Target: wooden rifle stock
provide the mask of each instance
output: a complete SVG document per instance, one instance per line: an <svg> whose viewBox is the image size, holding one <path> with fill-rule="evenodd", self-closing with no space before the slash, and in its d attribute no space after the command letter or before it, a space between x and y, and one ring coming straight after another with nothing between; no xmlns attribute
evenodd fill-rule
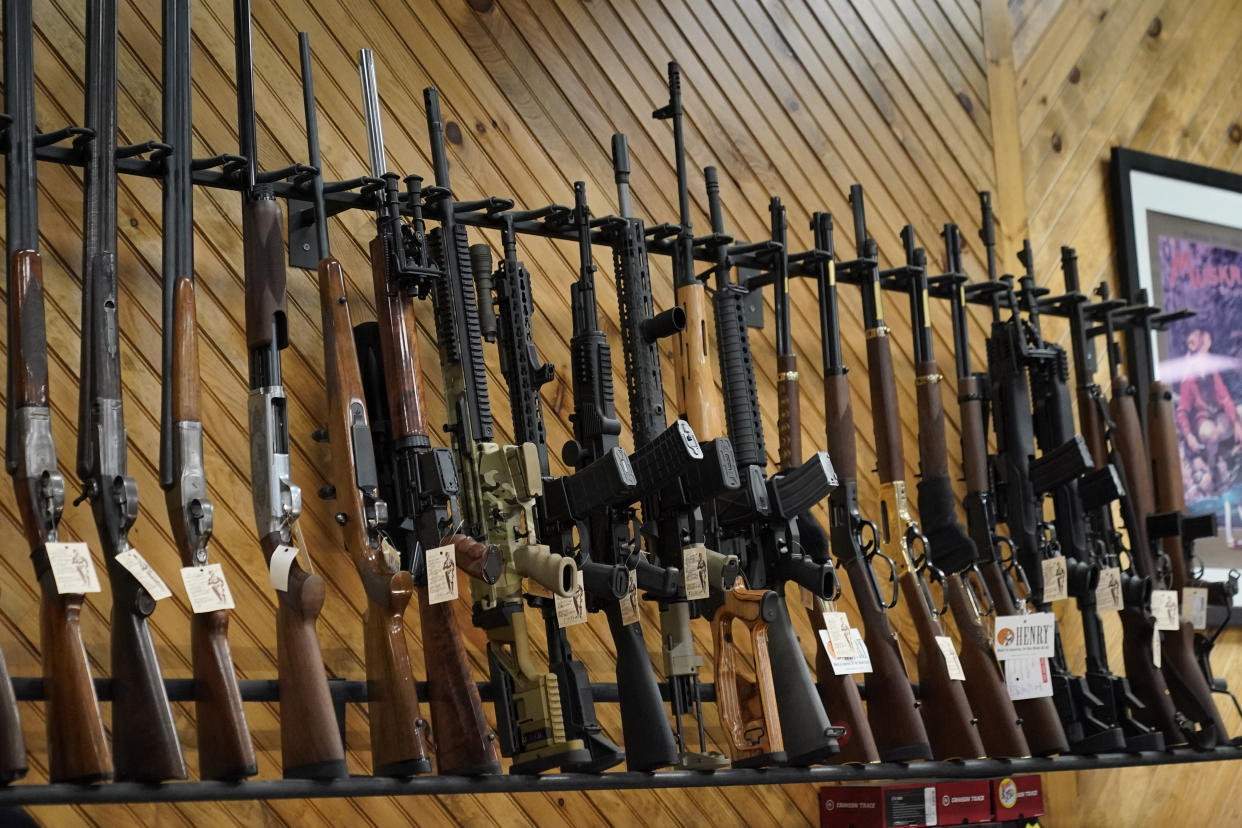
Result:
<svg viewBox="0 0 1242 828"><path fill-rule="evenodd" d="M723 602L712 618L716 657L717 703L734 767L756 767L785 763L785 752L772 677L772 671L768 648L768 626L777 614L773 603L782 599L773 591L747 589L740 578L732 589L724 593ZM732 627L736 620L747 628L753 649L754 681L748 680L737 671L742 657L733 639Z"/></svg>

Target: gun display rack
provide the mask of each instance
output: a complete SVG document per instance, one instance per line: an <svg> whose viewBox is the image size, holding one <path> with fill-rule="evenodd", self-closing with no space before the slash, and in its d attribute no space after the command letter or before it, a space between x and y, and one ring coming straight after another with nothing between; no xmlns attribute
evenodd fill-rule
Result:
<svg viewBox="0 0 1242 828"><path fill-rule="evenodd" d="M429 775L403 779L357 776L330 781L288 779L235 782L194 781L159 784L115 783L91 786L68 784L17 784L0 789L0 807L29 805L272 799L573 791L842 782L899 779L976 779L1022 774L1242 759L1242 746L1227 745L1207 750L1181 749L1009 760L977 760L818 766L811 768L729 769L710 772L679 770L653 772L559 773L473 777ZM259 179L272 185L275 195L288 200L290 265L313 270L320 256L306 182L316 171L297 163L284 169L260 174ZM84 163L83 143L91 138L89 131L74 126L38 137L37 159L76 167ZM328 216L350 209L375 210L375 179L362 178L323 185ZM231 154L193 161L193 185L239 191L244 186L237 172L244 160ZM515 232L577 242L568 207L553 206L526 214L540 216L511 222ZM118 149L117 170L122 174L154 178L162 176L166 145L151 142ZM489 198L458 203L456 220L468 226L502 229L501 213L515 209L511 199ZM367 701L366 681L330 680L339 726L344 737L347 704ZM731 257L734 265L753 274L745 283L753 293L772 283L767 254L742 252ZM1132 306L1118 314L1119 327L1165 324L1183 316L1142 306ZM276 680L241 680L241 699L250 703L279 701ZM649 251L669 256L680 226L666 223L648 227ZM789 276L813 277L826 252L814 250L789 255ZM18 677L12 681L18 701L37 701L45 699L43 679ZM720 238L714 235L694 240L694 259L716 265ZM933 278L929 294L945 299L967 278L959 273ZM998 288L991 283L966 283L967 302L989 306ZM1072 302L1085 300L1075 293L1041 301L1040 312L1063 317ZM164 680L170 701L193 701L193 679ZM619 701L616 684L592 683L593 699L606 703ZM886 290L905 291L899 267L887 272L881 284ZM592 220L594 243L608 245L602 227L615 217L598 217ZM111 700L111 680L95 679L99 701ZM860 281L850 267L836 270L840 282ZM482 700L491 701L491 683L479 682ZM714 685L702 685L704 701L715 701ZM400 208L407 216L414 212L407 200ZM1007 308L1010 302L1002 291L999 301ZM0 119L1 140L8 123ZM426 685L419 683L419 694L425 697ZM0 139L0 153L8 150Z"/></svg>

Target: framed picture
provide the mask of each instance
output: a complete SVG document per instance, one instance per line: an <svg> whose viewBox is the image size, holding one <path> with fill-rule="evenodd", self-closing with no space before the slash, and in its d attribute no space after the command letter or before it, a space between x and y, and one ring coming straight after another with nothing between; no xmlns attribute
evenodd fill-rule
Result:
<svg viewBox="0 0 1242 828"><path fill-rule="evenodd" d="M1242 569L1242 179L1240 175L1116 147L1112 153L1111 176L1114 215L1123 297L1137 301L1145 290L1149 302L1168 311L1188 309L1196 315L1170 323L1166 330L1153 332L1149 341L1140 331L1128 333L1129 370L1143 409L1152 375L1174 390L1187 513L1216 513L1218 538L1199 540L1194 550L1215 581L1232 568Z"/></svg>

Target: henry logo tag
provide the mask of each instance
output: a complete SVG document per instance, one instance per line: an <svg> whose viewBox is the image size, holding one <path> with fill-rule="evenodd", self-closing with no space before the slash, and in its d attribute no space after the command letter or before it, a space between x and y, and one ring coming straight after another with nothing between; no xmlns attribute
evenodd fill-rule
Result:
<svg viewBox="0 0 1242 828"><path fill-rule="evenodd" d="M709 597L709 585L706 547L702 544L696 544L683 548L683 577L687 600L701 600Z"/></svg>
<svg viewBox="0 0 1242 828"><path fill-rule="evenodd" d="M234 602L222 569L219 562L200 567L185 567L181 569L181 575L192 610L196 614L234 608Z"/></svg>
<svg viewBox="0 0 1242 828"><path fill-rule="evenodd" d="M49 542L44 545L57 589L58 594L81 594L101 591L100 583L87 544L82 542Z"/></svg>
<svg viewBox="0 0 1242 828"><path fill-rule="evenodd" d="M585 604L585 594L580 571L575 570L575 583L570 595L566 598L559 595L554 596L558 627L565 628L587 622L587 612Z"/></svg>
<svg viewBox="0 0 1242 828"><path fill-rule="evenodd" d="M171 596L171 591L165 582L136 549L130 548L116 555L116 559L126 570L130 572L149 594L153 600L158 601Z"/></svg>
<svg viewBox="0 0 1242 828"><path fill-rule="evenodd" d="M1054 656L1055 638L1055 616L1050 612L1005 616L998 616L995 621L993 645L996 658L1002 660L1021 657L1046 658Z"/></svg>
<svg viewBox="0 0 1242 828"><path fill-rule="evenodd" d="M426 572L429 600L430 605L456 600L458 596L458 585L455 555L455 547L450 544L426 550Z"/></svg>

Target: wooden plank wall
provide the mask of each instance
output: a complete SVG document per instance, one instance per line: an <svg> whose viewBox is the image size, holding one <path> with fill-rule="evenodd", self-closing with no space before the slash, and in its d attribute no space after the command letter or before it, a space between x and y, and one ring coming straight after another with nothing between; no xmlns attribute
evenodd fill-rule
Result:
<svg viewBox="0 0 1242 828"><path fill-rule="evenodd" d="M1014 99L1003 123L992 124L985 38L999 18L986 19L978 0L516 0L425 3L254 0L260 160L267 169L305 159L295 32L308 29L314 46L323 153L330 177L348 178L366 171L365 143L354 61L358 47L375 48L390 168L428 174L422 87L440 87L458 198L506 194L525 207L570 201L572 181L585 179L596 215L616 210L608 151L613 131L630 134L636 211L651 221L675 220L671 129L649 117L665 100L665 63L676 58L683 66L694 223L707 228L701 167L721 168L726 223L739 238L758 239L768 232L767 198L778 194L788 207L791 245L810 247L809 213L825 207L837 215L841 249L853 246L845 193L856 180L866 186L871 229L887 262L900 255L899 230L909 220L937 263L940 226L951 219L964 227L969 271L980 274L976 191L1003 185L1013 171L996 174L993 135L1018 133L1025 197L999 216L1003 229L1029 225L1043 280L1048 282L1060 243L1078 245L1085 283L1113 278L1103 162L1113 142L1237 169L1239 163L1238 42L1242 27L1235 0L1189 4L1143 0L1046 0L1009 3ZM69 824L388 824L403 821L470 825L648 823L771 825L818 821L812 786L749 789L191 805L34 809L39 820ZM274 677L273 599L254 539L248 484L239 203L231 193L202 192L197 197L196 242L209 481L216 506L215 558L223 563L238 602L231 638L240 676ZM178 568L156 479L160 227L158 183L126 178L120 191L121 326L131 465L144 500L132 540L171 583ZM314 564L329 586L320 636L332 675L362 678L361 592L328 509L312 495L325 481L329 451L309 438L324 417L322 351L314 274L290 271L290 348L285 358L295 473L307 496L303 527ZM79 339L81 190L78 172L44 165L40 182L55 432L71 493ZM537 348L559 375L544 391L553 448L569 436L568 290L577 260L571 246L524 238L519 249L535 280ZM194 5L195 153L236 152L231 3L211 0ZM35 4L39 123L45 130L81 121L84 22L81 2L41 0ZM120 118L123 144L159 133L159 4L154 0L125 0L121 3ZM1079 809L1103 825L1123 806L1156 808L1159 790L1229 784L1231 769L1166 769L1118 772L1052 779L1055 811ZM38 674L37 595L24 554L14 551L1 561L0 640L14 675ZM807 451L824 445L818 326L809 286L794 288L794 329L803 382L803 429ZM360 212L333 221L334 250L352 278L355 321L372 315L365 251L373 228ZM857 410L861 469L874 464L858 300L844 292L844 338ZM152 622L166 675L188 676L188 605L180 595L162 603ZM605 623L597 619L569 636L595 678L610 681L614 665ZM263 777L279 776L278 716L275 705L249 705ZM775 461L774 353L771 324L754 339L771 459ZM88 602L82 625L97 676L107 674L107 590ZM889 299L903 407L915 411L905 302ZM23 708L34 781L47 770L41 708ZM369 770L364 708L353 708L348 733L352 771ZM0 544L22 549L13 501L0 496ZM65 534L93 543L97 538L86 508L66 511ZM423 316L423 351L435 411L440 406L430 319ZM611 273L600 273L604 325L617 343ZM489 353L489 369L501 433L509 418L499 370ZM196 769L191 707L175 706L191 769ZM671 270L662 260L653 269L658 307L671 304ZM1225 641L1217 669L1242 681L1235 640ZM946 310L936 308L937 346L946 365L952 349ZM472 662L482 676L484 638L465 623ZM904 418L909 476L915 474L915 419ZM617 708L604 704L599 711L607 733L620 736ZM618 356L614 363L622 419L629 420ZM877 489L864 475L861 496L869 511ZM647 615L648 644L658 646L654 616ZM798 630L809 653L813 638L799 617ZM695 633L705 653L711 641L704 627ZM709 735L719 744L720 730L709 712ZM975 317L974 343L982 345L982 318Z"/></svg>

